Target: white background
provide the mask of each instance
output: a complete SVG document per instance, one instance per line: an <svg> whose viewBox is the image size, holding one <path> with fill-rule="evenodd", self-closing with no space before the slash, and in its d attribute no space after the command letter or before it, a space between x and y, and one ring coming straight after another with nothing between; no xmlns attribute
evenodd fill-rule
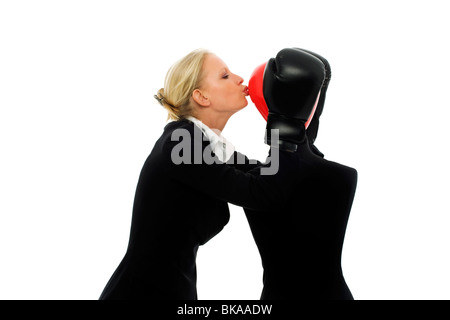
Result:
<svg viewBox="0 0 450 320"><path fill-rule="evenodd" d="M134 193L141 167L166 123L166 113L153 98L171 64L192 50L201 47L213 51L247 82L253 69L285 47L300 47L317 52L329 60L333 72L316 144L327 158L356 168L359 173L358 187L347 230L342 261L345 278L356 299L450 299L449 136L449 80L448 13L446 1L247 1L243 0L213 1L5 1L0 5L0 299L97 299L123 255L127 246ZM262 271L259 255L241 207L231 206L231 220L222 232L198 251L198 291L200 299L259 299L262 286ZM267 147L263 142L265 123L251 102L248 107L232 117L223 133L242 152L253 158L265 160Z"/></svg>

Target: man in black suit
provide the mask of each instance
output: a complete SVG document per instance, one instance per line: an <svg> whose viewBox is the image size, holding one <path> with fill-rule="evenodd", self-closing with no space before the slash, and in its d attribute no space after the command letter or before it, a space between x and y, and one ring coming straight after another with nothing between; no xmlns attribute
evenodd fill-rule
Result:
<svg viewBox="0 0 450 320"><path fill-rule="evenodd" d="M292 186L286 202L281 202L276 210L271 209L259 211L246 208L245 212L262 259L264 269L262 299L292 300L297 299L327 299L352 300L353 296L344 279L341 264L341 254L348 220L352 205L357 183L357 171L347 166L324 159L322 154L313 144L317 134L319 119L322 112L327 88L331 73L327 60L317 54L297 48L288 48L280 51L274 59L270 59L264 71L262 84L263 96L269 112L267 123L267 134L266 143L278 144L280 149L290 151L298 157L297 166L293 171L300 170L302 179ZM279 130L279 142L273 140L270 133L272 128Z"/></svg>

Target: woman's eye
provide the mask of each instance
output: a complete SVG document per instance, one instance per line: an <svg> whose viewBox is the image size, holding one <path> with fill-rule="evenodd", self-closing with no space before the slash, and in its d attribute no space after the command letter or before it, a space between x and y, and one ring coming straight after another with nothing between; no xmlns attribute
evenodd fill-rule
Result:
<svg viewBox="0 0 450 320"><path fill-rule="evenodd" d="M228 79L229 77L228 73L227 75L226 73L225 76L224 74L222 78L224 79Z"/></svg>

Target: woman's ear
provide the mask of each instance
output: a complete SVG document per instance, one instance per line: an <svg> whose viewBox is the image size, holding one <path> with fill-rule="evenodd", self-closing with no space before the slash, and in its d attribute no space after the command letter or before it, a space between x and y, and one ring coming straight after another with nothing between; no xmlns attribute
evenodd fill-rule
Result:
<svg viewBox="0 0 450 320"><path fill-rule="evenodd" d="M203 107L206 107L210 105L210 100L205 96L204 95L201 90L197 89L195 89L192 94L192 97L195 102L199 105Z"/></svg>

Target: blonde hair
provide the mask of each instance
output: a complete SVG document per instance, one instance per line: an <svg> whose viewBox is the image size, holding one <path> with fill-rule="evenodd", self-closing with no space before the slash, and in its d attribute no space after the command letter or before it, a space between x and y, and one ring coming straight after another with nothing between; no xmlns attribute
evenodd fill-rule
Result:
<svg viewBox="0 0 450 320"><path fill-rule="evenodd" d="M191 103L191 98L193 91L199 87L201 80L202 67L205 55L212 53L205 49L198 49L191 52L171 66L165 77L164 88L161 88L154 97L168 112L168 119L176 120L180 120L192 115L193 111Z"/></svg>

